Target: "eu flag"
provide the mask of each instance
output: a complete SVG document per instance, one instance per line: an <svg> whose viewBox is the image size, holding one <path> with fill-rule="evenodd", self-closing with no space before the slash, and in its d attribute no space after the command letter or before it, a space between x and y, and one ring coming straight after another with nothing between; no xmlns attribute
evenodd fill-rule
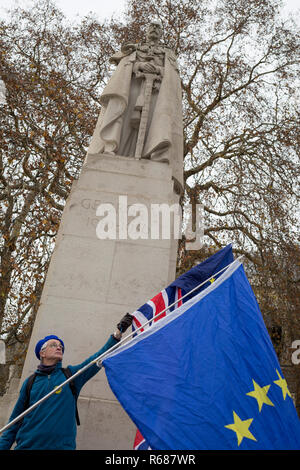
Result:
<svg viewBox="0 0 300 470"><path fill-rule="evenodd" d="M234 261L231 243L215 253L203 262L198 264L180 276L171 284L156 295L132 314L134 318L132 325L133 329L137 334L144 331L143 325L149 321L149 326L145 326L145 328L151 327L152 322L150 321L153 317L154 322L158 321L169 313L177 308L210 285L230 263ZM138 429L134 441L134 450L147 450L151 449L147 441Z"/></svg>
<svg viewBox="0 0 300 470"><path fill-rule="evenodd" d="M103 361L108 381L114 393L125 410L154 450L181 450L212 449L225 450L238 449L247 450L270 449L300 449L300 422L256 300L241 263L237 260L217 279L209 287L106 357Z"/></svg>

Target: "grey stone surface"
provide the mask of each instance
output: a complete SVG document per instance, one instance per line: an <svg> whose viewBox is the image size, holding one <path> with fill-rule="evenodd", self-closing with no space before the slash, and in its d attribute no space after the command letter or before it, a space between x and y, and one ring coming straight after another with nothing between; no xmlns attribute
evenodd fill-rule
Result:
<svg viewBox="0 0 300 470"><path fill-rule="evenodd" d="M48 334L56 334L65 341L64 365L80 363L101 348L115 328L117 323L126 312L132 312L170 283L175 276L177 240L133 240L129 239L101 240L96 237L96 227L99 219L96 215L97 206L103 202L116 204L120 195L127 195L128 203L141 202L149 206L153 203L166 203L171 205L178 201L178 196L174 193L171 167L162 163L119 157L88 155L79 180L73 187L66 205L48 272L23 371L21 382L38 366L34 351L36 341ZM101 371L82 388L79 406L82 425L78 428L78 449L132 449L135 427L117 401L107 383L105 371Z"/></svg>
<svg viewBox="0 0 300 470"><path fill-rule="evenodd" d="M6 424L11 413L15 403L18 397L20 380L16 378L12 378L14 379L11 379L9 388L6 393L2 396L0 396L0 428L1 428L6 425Z"/></svg>

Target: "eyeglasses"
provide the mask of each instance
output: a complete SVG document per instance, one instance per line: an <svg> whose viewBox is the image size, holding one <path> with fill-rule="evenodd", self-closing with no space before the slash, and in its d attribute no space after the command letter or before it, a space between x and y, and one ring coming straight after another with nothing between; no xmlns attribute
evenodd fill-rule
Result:
<svg viewBox="0 0 300 470"><path fill-rule="evenodd" d="M51 342L53 343L49 343L45 346L47 347L54 348L61 348L59 349L63 350L62 344L60 343L55 343Z"/></svg>

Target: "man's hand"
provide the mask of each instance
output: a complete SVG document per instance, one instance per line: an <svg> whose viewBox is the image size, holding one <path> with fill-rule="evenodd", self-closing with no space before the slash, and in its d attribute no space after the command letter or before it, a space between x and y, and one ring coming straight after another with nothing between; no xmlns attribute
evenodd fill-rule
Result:
<svg viewBox="0 0 300 470"><path fill-rule="evenodd" d="M126 314L121 320L118 324L117 327L120 332L123 333L126 331L129 326L131 326L132 322L134 317L128 313L126 313Z"/></svg>
<svg viewBox="0 0 300 470"><path fill-rule="evenodd" d="M120 340L122 336L122 332L118 329L113 333L114 338L118 340Z"/></svg>

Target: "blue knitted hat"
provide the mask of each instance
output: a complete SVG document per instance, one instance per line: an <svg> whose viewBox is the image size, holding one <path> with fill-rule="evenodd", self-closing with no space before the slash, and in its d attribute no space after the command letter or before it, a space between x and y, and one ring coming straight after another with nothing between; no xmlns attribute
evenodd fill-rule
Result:
<svg viewBox="0 0 300 470"><path fill-rule="evenodd" d="M42 347L47 341L51 339L55 339L61 342L62 346L63 353L64 351L64 344L62 340L58 337L54 335L50 335L48 336L47 336L43 339L37 342L39 343L36 344L35 351L36 356L40 361L40 351Z"/></svg>

